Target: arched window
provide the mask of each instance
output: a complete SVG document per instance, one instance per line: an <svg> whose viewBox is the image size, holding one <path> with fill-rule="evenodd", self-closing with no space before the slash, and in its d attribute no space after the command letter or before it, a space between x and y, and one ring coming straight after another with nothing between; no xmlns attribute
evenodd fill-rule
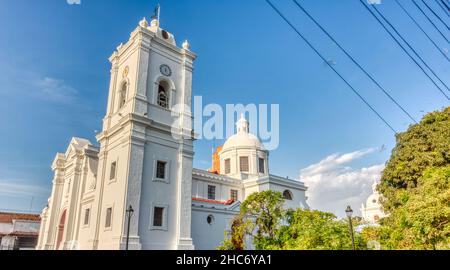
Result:
<svg viewBox="0 0 450 270"><path fill-rule="evenodd" d="M127 82L124 82L120 90L119 101L119 109L120 109L125 105L127 97L127 92L128 86Z"/></svg>
<svg viewBox="0 0 450 270"><path fill-rule="evenodd" d="M283 193L283 198L286 200L292 200L293 197L291 192L289 190L285 190Z"/></svg>
<svg viewBox="0 0 450 270"><path fill-rule="evenodd" d="M167 83L165 82L160 82L158 86L157 104L162 107L168 109L169 107L169 87Z"/></svg>

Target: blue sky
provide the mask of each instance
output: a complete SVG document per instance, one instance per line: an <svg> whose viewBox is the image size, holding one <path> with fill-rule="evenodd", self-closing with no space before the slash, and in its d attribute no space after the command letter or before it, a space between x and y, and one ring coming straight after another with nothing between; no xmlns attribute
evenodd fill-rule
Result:
<svg viewBox="0 0 450 270"><path fill-rule="evenodd" d="M298 178L302 169L350 153L352 158L343 163L335 163L334 173L320 176L322 186L343 175L361 172L385 163L395 143L394 135L298 37L263 0L238 1L234 0L161 0L161 26L173 33L179 44L187 38L198 55L194 77L194 95L202 95L204 103L233 104L239 103L280 104L280 147L269 156L271 173ZM110 67L107 58L121 42L125 42L142 17L150 17L157 1L82 0L80 5L68 5L65 0L13 0L0 2L0 127L0 209L28 210L33 196L33 211L39 211L45 204L50 193L52 177L50 166L56 152L64 152L72 136L85 137L95 143L95 130L100 130L106 106ZM391 39L357 0L305 0L299 2L364 66L368 69L417 120L426 112L439 109L450 104ZM383 95L292 3L287 1L275 1L278 6L327 58L336 61L336 67L398 131L404 131L411 121ZM443 80L450 84L450 65L393 1L383 1L379 7L392 21ZM368 179L365 183L346 181L338 189L329 191L322 199L331 202L334 193L341 192L340 200L343 205L349 201L356 204L371 190ZM209 168L211 149L214 143L210 141L196 141L195 167ZM403 1L406 6L436 41L444 47L450 48L409 1ZM314 207L337 212L330 206L316 203ZM383 145L387 146L384 151L375 150ZM436 5L436 11L448 19Z"/></svg>

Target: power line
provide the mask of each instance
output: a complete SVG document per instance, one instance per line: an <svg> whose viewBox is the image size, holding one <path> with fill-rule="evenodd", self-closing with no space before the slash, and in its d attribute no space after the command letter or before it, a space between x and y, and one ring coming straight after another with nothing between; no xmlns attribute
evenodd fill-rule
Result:
<svg viewBox="0 0 450 270"><path fill-rule="evenodd" d="M349 82L343 78L343 77L324 57L300 32L271 2L270 0L266 0L266 1L276 12L297 34L299 36L304 40L307 44L323 61L325 63L343 80L346 84L361 100L367 106L378 116L378 118L382 120L386 126L390 129L396 134L398 133L397 132L374 108L364 99L355 88L351 86Z"/></svg>
<svg viewBox="0 0 450 270"><path fill-rule="evenodd" d="M419 24L406 9L398 0L395 0L395 1L400 7L415 24L428 39L445 58L450 62L450 60L448 56L446 54L433 40Z"/></svg>
<svg viewBox="0 0 450 270"><path fill-rule="evenodd" d="M412 0L413 3L427 19L439 33L450 45L450 42L447 38L441 31L428 16L423 10L416 2L415 0Z"/></svg>
<svg viewBox="0 0 450 270"><path fill-rule="evenodd" d="M444 0L440 0L441 3L445 6L446 10L450 13L450 8Z"/></svg>
<svg viewBox="0 0 450 270"><path fill-rule="evenodd" d="M444 6L443 2L440 2L443 0L435 0L435 1L437 4L444 12L448 17L450 17L450 13L449 15L450 9L446 9Z"/></svg>
<svg viewBox="0 0 450 270"><path fill-rule="evenodd" d="M450 93L450 89L445 82L440 79L440 78L434 71L424 60L410 44L409 42L405 40L405 39L399 32L390 22L375 6L372 6L373 8L382 18L394 31L401 39L413 52L420 60L431 72L441 83Z"/></svg>
<svg viewBox="0 0 450 270"><path fill-rule="evenodd" d="M391 37L400 47L422 71L430 80L436 87L447 99L448 100L450 100L450 98L437 84L424 69L417 61L403 46L398 40L387 28L380 20L372 11L369 7L366 6L362 0L360 0L360 2L371 14L385 30Z"/></svg>
<svg viewBox="0 0 450 270"><path fill-rule="evenodd" d="M329 34L330 33L319 24L300 4L297 0L293 0L294 3L313 21L334 43L351 59L354 64L358 66L360 70L364 72L372 81L372 82L376 84L381 91L409 117L413 122L417 123L417 122L393 97L388 93L386 89L379 84L374 78L374 77L367 72L345 49Z"/></svg>
<svg viewBox="0 0 450 270"><path fill-rule="evenodd" d="M426 3L424 0L421 0L423 4L427 7L427 9L431 11L431 13L446 27L450 32L450 30L449 26L445 23L437 13L427 4Z"/></svg>

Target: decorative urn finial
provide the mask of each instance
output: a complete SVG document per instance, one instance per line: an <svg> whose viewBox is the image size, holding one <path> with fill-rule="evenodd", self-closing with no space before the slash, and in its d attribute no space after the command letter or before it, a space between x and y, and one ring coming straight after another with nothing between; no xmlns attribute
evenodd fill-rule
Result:
<svg viewBox="0 0 450 270"><path fill-rule="evenodd" d="M139 25L144 28L148 27L148 23L145 17L139 22Z"/></svg>
<svg viewBox="0 0 450 270"><path fill-rule="evenodd" d="M189 44L188 40L185 40L182 45L182 48L186 50L189 50L190 48L190 42Z"/></svg>

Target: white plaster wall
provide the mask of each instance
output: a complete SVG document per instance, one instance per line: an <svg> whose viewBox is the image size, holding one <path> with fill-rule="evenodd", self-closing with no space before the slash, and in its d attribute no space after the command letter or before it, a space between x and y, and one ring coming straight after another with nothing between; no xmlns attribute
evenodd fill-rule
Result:
<svg viewBox="0 0 450 270"><path fill-rule="evenodd" d="M31 232L38 233L39 231L40 226L40 222L36 221L15 220L14 220L13 222L13 226L12 230L14 231L25 232Z"/></svg>
<svg viewBox="0 0 450 270"><path fill-rule="evenodd" d="M159 44L152 43L152 49L150 52L150 56L148 69L149 71L147 79L147 99L149 103L149 118L155 120L158 122L164 123L170 126L173 122L173 118L168 110L161 108L157 105L157 94L158 84L160 80L164 80L174 87L169 91L169 109L178 104L182 103L183 99L182 98L185 90L187 90L186 94L191 95L190 90L192 89L185 89L185 85L183 83L183 70L180 55L171 53L166 49L162 48ZM162 64L168 65L172 71L172 75L169 77L164 77L161 73L159 69ZM186 105L191 106L191 103Z"/></svg>
<svg viewBox="0 0 450 270"><path fill-rule="evenodd" d="M0 233L4 233L6 234L10 232L11 232L13 225L10 223L0 223Z"/></svg>
<svg viewBox="0 0 450 270"><path fill-rule="evenodd" d="M113 127L119 123L123 116L128 114L133 111L133 98L136 92L137 86L136 77L138 65L138 54L136 50L131 50L127 53L123 54L118 63L118 71L116 81L112 82L113 85L110 87L113 92L111 94L111 111L110 120L109 127ZM126 81L128 83L128 87L125 105L121 108L119 108L120 94L122 83ZM123 72L128 66L129 72L127 77L123 77Z"/></svg>
<svg viewBox="0 0 450 270"><path fill-rule="evenodd" d="M176 245L176 228L178 211L177 206L177 198L178 168L177 164L178 152L174 144L170 146L148 141L145 147L144 167L141 200L141 207L139 219L139 234L141 238L142 249L175 249ZM152 216L151 217L152 208L155 204L167 207L167 230L155 230L151 228ZM169 161L168 176L169 183L154 180L155 170L154 165L156 160L160 160Z"/></svg>
<svg viewBox="0 0 450 270"><path fill-rule="evenodd" d="M284 186L271 183L270 186L270 190L277 191L282 193L286 190L289 190L292 194L292 200L285 200L285 207L290 208L296 209L299 208L303 208L307 205L305 195L305 191L302 190Z"/></svg>
<svg viewBox="0 0 450 270"><path fill-rule="evenodd" d="M253 186L249 187L247 187L245 188L244 193L244 200L253 193L258 192L259 192L263 191L260 186L256 185Z"/></svg>
<svg viewBox="0 0 450 270"><path fill-rule="evenodd" d="M96 220L94 212L94 205L96 201L92 198L91 200L86 201L81 204L79 216L80 216L78 230L78 238L77 236L78 244L78 249L83 250L87 250L92 249L95 229ZM90 210L90 215L89 222L86 226L84 223L85 211L88 207Z"/></svg>
<svg viewBox="0 0 450 270"><path fill-rule="evenodd" d="M224 234L226 230L230 230L231 226L231 221L236 214L235 212L223 212L215 211L211 209L204 209L192 208L192 235L194 243L196 250L216 250L221 243L224 239ZM207 222L207 218L210 214L214 216L214 221L211 226Z"/></svg>
<svg viewBox="0 0 450 270"><path fill-rule="evenodd" d="M102 181L104 181L103 186L103 195L100 209L98 209L100 217L99 222L97 225L99 232L99 249L119 249L121 235L123 228L123 224L125 213L125 201L126 187L128 175L128 156L129 149L128 144L122 144L122 136L120 134L113 137L109 145L108 152L105 162L105 170ZM106 218L106 209L112 207L112 219L110 228L105 228ZM113 161L117 162L116 171L116 177L114 180L110 180L111 165Z"/></svg>
<svg viewBox="0 0 450 270"><path fill-rule="evenodd" d="M249 178L256 177L262 177L268 175L269 170L268 161L268 156L266 152L261 150L247 147L236 147L232 149L224 150L219 154L220 158L221 174L225 174L225 160L230 158L230 171L229 176L234 178L243 179L242 175L240 171L240 166L239 161L240 157L249 157L249 172L244 174L248 175ZM265 169L263 174L259 173L259 158L263 158L265 161Z"/></svg>
<svg viewBox="0 0 450 270"><path fill-rule="evenodd" d="M244 196L243 191L242 185L235 185L224 182L225 183L220 183L209 181L204 181L196 179L193 179L193 197L205 199L208 199L208 186L216 186L216 196L215 200L224 202L231 199L231 190L238 190L238 201L242 201Z"/></svg>

